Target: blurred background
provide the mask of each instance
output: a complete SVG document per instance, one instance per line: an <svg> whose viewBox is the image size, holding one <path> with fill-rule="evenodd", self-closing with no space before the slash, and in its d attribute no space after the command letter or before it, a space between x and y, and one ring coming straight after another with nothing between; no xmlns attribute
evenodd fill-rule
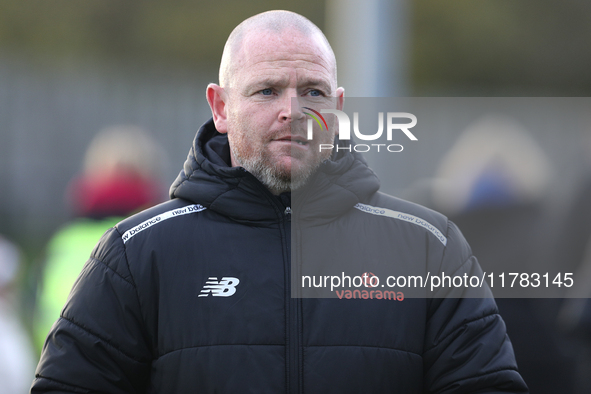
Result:
<svg viewBox="0 0 591 394"><path fill-rule="evenodd" d="M148 2L108 0L3 0L0 6L0 232L16 251L5 259L17 259L19 268L7 272L0 294L11 306L7 310L33 339L39 319L37 315L52 257L63 243L55 238L76 220L124 216L167 197L167 189L180 169L198 127L210 117L205 95L207 83L215 82L224 42L233 28L247 17L271 9L287 9L303 14L324 30L336 53L340 83L349 97L585 97L591 94L591 3L583 0L564 0L558 7L550 0L451 2L428 0L305 0L299 1L241 0ZM576 121L529 128L511 119L449 119L449 124L441 124L438 143L423 144L420 163L406 157L395 164L397 175L385 190L437 209L460 221L472 219L476 208L493 209L492 217L500 218L494 209L527 205L526 227L544 230L526 243L520 233L501 242L520 241L521 249L503 260L520 255L563 262L571 270L584 272L591 259L589 250L591 185L591 119L585 119L587 101L582 101ZM152 177L134 173L134 162L113 153L115 168L126 168L136 178L132 184L147 192L143 201L129 201L130 190L120 198L120 180L90 171L96 136L114 128L140 130L150 141L125 151L154 164ZM541 316L549 337L555 344L555 361L563 360L569 371L588 371L590 352L573 352L568 340L573 333L589 331L591 312L585 302L566 306L558 302L540 307L541 313L522 322L528 327ZM494 148L506 142L492 142L498 129L526 137L507 137L503 131L498 138L519 138L521 148L500 154ZM475 217L480 219L466 223L468 240L475 245L489 216ZM589 392L580 377L568 375L574 391ZM85 178L105 180L103 190L89 190ZM504 225L515 229L513 222L501 220L497 232L506 233ZM129 202L124 208L109 205L113 199ZM483 262L496 257L482 247ZM41 344L32 345L33 359L37 359ZM574 348L587 347L584 333ZM462 177L459 167L477 169ZM115 152L121 141L100 151ZM481 150L486 154L471 156L467 153Z"/></svg>

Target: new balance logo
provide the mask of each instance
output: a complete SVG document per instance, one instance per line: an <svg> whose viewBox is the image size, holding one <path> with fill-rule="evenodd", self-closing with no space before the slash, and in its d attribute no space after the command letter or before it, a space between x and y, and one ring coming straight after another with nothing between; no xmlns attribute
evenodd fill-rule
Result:
<svg viewBox="0 0 591 394"><path fill-rule="evenodd" d="M223 277L218 283L217 277L209 277L201 292L202 293L197 296L202 297L206 297L210 294L213 296L224 297L228 297L233 295L236 291L236 286L240 283L239 279L232 277Z"/></svg>

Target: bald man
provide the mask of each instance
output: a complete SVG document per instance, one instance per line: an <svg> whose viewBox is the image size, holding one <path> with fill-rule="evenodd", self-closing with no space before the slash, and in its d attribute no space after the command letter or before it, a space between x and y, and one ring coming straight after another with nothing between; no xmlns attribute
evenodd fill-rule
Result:
<svg viewBox="0 0 591 394"><path fill-rule="evenodd" d="M210 84L207 89L207 98L213 113L213 121L218 132L228 135L231 163L233 167L241 166L260 180L275 195L301 187L322 161L329 158L331 152L327 150L322 151L318 148L320 143L333 143L335 127L317 134L318 138L310 141L306 138L303 112L292 113L292 97L306 98L317 107L342 109L344 89L337 87L335 56L323 33L307 19L291 12L268 12L246 20L232 32L225 46L220 68L220 85Z"/></svg>
<svg viewBox="0 0 591 394"><path fill-rule="evenodd" d="M410 266L422 271L477 272L479 268L459 230L443 216L416 205L379 193L379 182L362 158L352 151L320 151L320 143L335 143L335 120L327 117L327 127L314 129L313 138L307 139L304 108L342 110L344 90L337 85L335 56L322 32L304 17L287 11L273 11L248 18L233 31L224 48L218 84L209 84L206 94L213 117L201 127L181 172L171 188L171 200L121 222L105 234L87 262L45 344L31 392L172 393L457 393L528 392L516 368L511 345L493 299L485 298L396 299L387 291L372 290L366 299L302 298L297 274L321 268L325 261L341 269L399 270ZM395 211L420 220L421 225L397 219L388 214Z"/></svg>

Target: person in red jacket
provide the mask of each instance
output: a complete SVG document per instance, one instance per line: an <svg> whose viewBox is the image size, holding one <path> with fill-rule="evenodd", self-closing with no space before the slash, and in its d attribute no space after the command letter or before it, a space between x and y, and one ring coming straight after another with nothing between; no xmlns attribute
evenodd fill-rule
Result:
<svg viewBox="0 0 591 394"><path fill-rule="evenodd" d="M126 217L149 207L163 200L165 194L160 179L164 159L161 149L147 131L137 126L129 125L117 125L100 130L92 140L86 151L82 171L73 178L66 193L67 201L72 211L74 218L61 227L50 239L46 248L46 257L37 297L34 331L37 350L41 351L50 328L57 319L71 289L82 268L85 261L103 233Z"/></svg>

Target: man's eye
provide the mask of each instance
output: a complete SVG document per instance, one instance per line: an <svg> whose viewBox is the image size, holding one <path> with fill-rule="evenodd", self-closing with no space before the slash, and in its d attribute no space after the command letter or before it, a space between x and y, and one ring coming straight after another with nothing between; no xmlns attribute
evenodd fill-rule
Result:
<svg viewBox="0 0 591 394"><path fill-rule="evenodd" d="M323 95L321 91L316 89L313 89L309 91L309 95L314 97L318 97Z"/></svg>
<svg viewBox="0 0 591 394"><path fill-rule="evenodd" d="M269 88L265 89L264 89L259 92L263 95L270 95L274 92L271 91L273 90Z"/></svg>

